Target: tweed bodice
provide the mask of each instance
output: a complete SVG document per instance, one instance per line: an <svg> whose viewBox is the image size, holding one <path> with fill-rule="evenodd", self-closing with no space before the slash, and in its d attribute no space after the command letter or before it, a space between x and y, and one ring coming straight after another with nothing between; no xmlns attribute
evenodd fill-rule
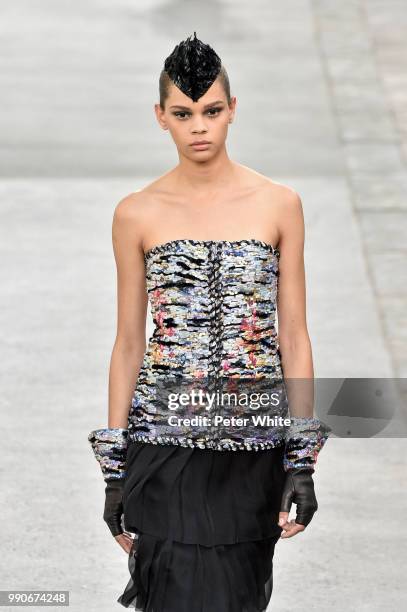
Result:
<svg viewBox="0 0 407 612"><path fill-rule="evenodd" d="M280 253L278 249L267 243L256 239L229 241L178 239L154 247L145 253L146 282L154 329L148 341L133 397L129 418L130 435L132 439L217 449L254 448L281 444L281 437L268 438L266 430L261 437L249 426L224 436L225 430L190 426L172 427L168 425L169 410L160 399L160 393L168 381L185 384L212 381L223 384L232 380L282 379L282 369L275 325Z"/></svg>

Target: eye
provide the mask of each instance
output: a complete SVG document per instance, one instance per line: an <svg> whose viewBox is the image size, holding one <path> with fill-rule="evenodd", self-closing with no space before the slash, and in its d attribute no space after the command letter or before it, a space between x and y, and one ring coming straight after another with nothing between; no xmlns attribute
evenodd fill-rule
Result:
<svg viewBox="0 0 407 612"><path fill-rule="evenodd" d="M212 107L206 111L209 115L210 117L214 117L218 115L223 109L220 107ZM177 111L172 114L182 120L186 119L185 118L191 114L192 113L190 113L186 111Z"/></svg>
<svg viewBox="0 0 407 612"><path fill-rule="evenodd" d="M220 112L222 111L222 108L218 107L214 107L210 109L209 108L207 112L209 113L214 111L215 114L209 116L215 116Z"/></svg>
<svg viewBox="0 0 407 612"><path fill-rule="evenodd" d="M173 113L175 117L176 116L182 119L185 118L180 116L180 115L184 115L184 116L189 114L191 114L185 111L178 111Z"/></svg>

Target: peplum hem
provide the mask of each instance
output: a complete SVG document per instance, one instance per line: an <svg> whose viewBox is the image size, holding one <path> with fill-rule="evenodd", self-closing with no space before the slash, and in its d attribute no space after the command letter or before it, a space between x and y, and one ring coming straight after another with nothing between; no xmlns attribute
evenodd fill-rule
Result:
<svg viewBox="0 0 407 612"><path fill-rule="evenodd" d="M147 612L262 612L266 610L273 588L273 563L274 547L282 532L278 522L283 487L286 476L283 465L284 446L255 452L240 450L221 453L213 450L133 442L128 446L127 461L127 474L123 493L124 529L136 535L128 562L130 579L124 591L117 601L124 606Z"/></svg>
<svg viewBox="0 0 407 612"><path fill-rule="evenodd" d="M147 534L142 534L136 539L129 556L128 566L131 577L123 593L116 601L125 607L144 612L266 612L273 589L273 563L274 547L280 536L273 536L263 540L242 542L233 544L208 547L198 544L184 544L168 539L162 540Z"/></svg>

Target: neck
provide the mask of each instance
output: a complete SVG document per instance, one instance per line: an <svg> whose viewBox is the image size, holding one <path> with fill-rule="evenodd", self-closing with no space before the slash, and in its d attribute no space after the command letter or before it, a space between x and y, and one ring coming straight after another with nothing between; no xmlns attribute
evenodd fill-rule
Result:
<svg viewBox="0 0 407 612"><path fill-rule="evenodd" d="M196 196L198 191L198 196L207 194L221 190L228 187L233 181L236 172L235 163L228 157L225 146L215 156L208 160L202 161L194 161L181 155L179 164L174 171L174 178L177 184L177 187L185 193L191 192Z"/></svg>

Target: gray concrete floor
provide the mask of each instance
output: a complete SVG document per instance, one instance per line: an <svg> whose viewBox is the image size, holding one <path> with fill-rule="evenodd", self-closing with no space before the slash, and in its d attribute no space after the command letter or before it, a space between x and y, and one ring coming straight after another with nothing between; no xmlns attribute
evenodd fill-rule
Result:
<svg viewBox="0 0 407 612"><path fill-rule="evenodd" d="M0 123L1 279L3 306L0 312L3 355L1 405L3 418L0 589L69 589L72 611L103 612L122 608L115 602L128 580L127 559L102 522L103 482L87 441L87 432L106 423L108 366L116 328L115 266L111 246L111 223L114 206L124 195L142 186L178 162L171 141L157 128L153 111L161 62L177 42L195 31L224 58L238 103L237 118L228 135L230 157L296 189L302 197L305 215L308 320L317 377L407 377L406 301L407 159L405 35L407 8L402 0L351 0L340 3L325 0L205 2L159 1L84 2L73 8L72 3L43 1L35 6L26 0L17 4L5 1L1 23L0 81L2 88ZM275 587L269 610L283 612L296 610L370 612L398 612L406 607L407 597L402 587L406 560L406 441L392 429L390 438L358 439L331 438L320 455L315 481L320 507L306 533L277 544L275 559Z"/></svg>

